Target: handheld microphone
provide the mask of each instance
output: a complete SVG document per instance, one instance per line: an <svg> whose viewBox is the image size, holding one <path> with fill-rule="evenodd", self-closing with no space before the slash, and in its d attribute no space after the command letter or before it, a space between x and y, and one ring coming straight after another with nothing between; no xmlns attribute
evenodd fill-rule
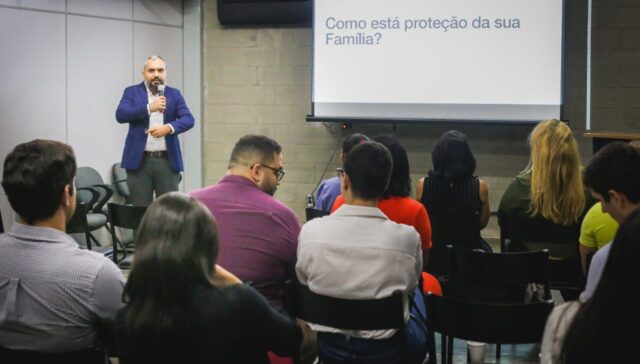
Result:
<svg viewBox="0 0 640 364"><path fill-rule="evenodd" d="M164 97L165 84L161 84L157 86L158 92L158 96L160 97ZM160 113L163 113L164 111L165 110L161 110Z"/></svg>

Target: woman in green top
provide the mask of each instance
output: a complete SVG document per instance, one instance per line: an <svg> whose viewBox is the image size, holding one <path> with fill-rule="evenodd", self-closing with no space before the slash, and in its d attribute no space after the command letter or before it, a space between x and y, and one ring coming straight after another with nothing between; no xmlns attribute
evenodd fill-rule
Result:
<svg viewBox="0 0 640 364"><path fill-rule="evenodd" d="M585 208L585 192L582 180L581 171L582 165L578 151L578 146L567 124L555 119L540 122L529 136L530 153L530 162L526 169L519 174L506 190L500 202L499 212L509 215L515 215L533 217L540 216L556 224L565 226L578 223Z"/></svg>

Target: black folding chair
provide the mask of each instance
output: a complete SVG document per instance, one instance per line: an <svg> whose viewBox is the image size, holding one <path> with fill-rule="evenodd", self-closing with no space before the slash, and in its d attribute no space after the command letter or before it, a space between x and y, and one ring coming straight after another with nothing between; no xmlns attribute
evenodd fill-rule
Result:
<svg viewBox="0 0 640 364"><path fill-rule="evenodd" d="M404 307L401 291L396 291L389 297L378 299L343 299L323 295L312 292L307 286L296 283L295 287L293 307L288 308L290 313L299 318L308 322L345 330L383 330L394 329L398 330L399 340L401 347L402 362L406 362L408 354L405 337Z"/></svg>
<svg viewBox="0 0 640 364"><path fill-rule="evenodd" d="M524 303L526 288L533 283L542 286L542 294L540 300L551 300L549 281L549 262L547 250L540 251L503 253L488 253L481 251L463 249L448 245L447 249L449 264L449 283L447 296L472 302L497 304L502 303ZM443 345L448 341L448 352L453 351L453 340L442 337ZM500 343L496 347L496 359L500 359L501 351Z"/></svg>
<svg viewBox="0 0 640 364"><path fill-rule="evenodd" d="M113 260L121 268L126 269L130 268L133 258L133 254L128 256L128 249L130 253L133 251L122 244L122 259L119 258L119 254L118 245L121 245L116 232L116 227L121 228L134 230L137 229L147 209L147 206L138 206L124 205L113 203L108 203L108 208L110 219L112 226L111 232L113 245Z"/></svg>
<svg viewBox="0 0 640 364"><path fill-rule="evenodd" d="M106 350L99 348L80 351L60 353L46 353L18 350L12 350L0 347L0 363L54 363L77 364L105 364L109 363L107 356Z"/></svg>
<svg viewBox="0 0 640 364"><path fill-rule="evenodd" d="M75 212L69 222L67 222L65 230L67 234L84 234L84 238L87 249L99 252L108 257L112 255L113 251L111 247L104 247L99 245L95 246L92 245L91 232L90 234L91 229L88 223L88 215L86 203L79 201L77 201Z"/></svg>
<svg viewBox="0 0 640 364"><path fill-rule="evenodd" d="M530 303L508 304L496 304L478 303L433 295L429 293L425 298L428 315L427 320L429 329L428 338L431 364L437 364L434 331L446 336L472 341L501 344L513 344L536 343L541 342L547 318L554 306L551 300ZM442 363L452 364L452 350L442 355Z"/></svg>
<svg viewBox="0 0 640 364"><path fill-rule="evenodd" d="M550 252L549 278L550 288L560 290L566 300L576 298L578 294L584 290L586 278L583 272L579 249L579 223L566 226L555 224L548 220L539 217L531 218L499 213L498 218L500 226L501 251L505 252L520 251L532 251L546 249Z"/></svg>
<svg viewBox="0 0 640 364"><path fill-rule="evenodd" d="M311 207L307 207L305 210L306 216L306 221L309 221L313 219L318 218L329 215L329 211L322 210Z"/></svg>

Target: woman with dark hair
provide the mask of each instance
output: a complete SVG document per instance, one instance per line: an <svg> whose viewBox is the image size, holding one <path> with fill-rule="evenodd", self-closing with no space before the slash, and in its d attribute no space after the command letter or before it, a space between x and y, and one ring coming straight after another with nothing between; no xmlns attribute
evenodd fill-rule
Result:
<svg viewBox="0 0 640 364"><path fill-rule="evenodd" d="M573 301L562 304L554 308L547 321L541 349L541 364L559 364L620 363L635 362L638 350L634 345L636 340L633 334L637 328L636 324L640 318L637 303L633 297L633 288L638 276L633 273L638 266L637 260L640 255L640 209L636 209L621 224L611 247L610 253L598 285L592 297L586 301Z"/></svg>
<svg viewBox="0 0 640 364"><path fill-rule="evenodd" d="M280 355L287 355L297 352L302 336L301 331L295 321L275 311L263 297L249 286L244 285L234 276L215 264L219 245L216 223L208 209L195 199L185 194L175 192L163 195L150 205L137 231L134 263L126 285L123 298L127 305L118 314L116 320L116 342L121 352L121 363L175 363L179 362L200 363L268 363L267 350Z"/></svg>
<svg viewBox="0 0 640 364"><path fill-rule="evenodd" d="M430 262L426 271L437 274L446 271L446 256L445 249L448 244L469 249L480 249L491 252L491 247L481 238L480 231L488 224L490 208L489 208L488 184L474 175L476 162L468 143L467 138L462 132L455 130L450 130L441 135L436 144L432 153L433 169L424 177L419 180L416 191L416 198L427 208L432 224L433 237L433 245Z"/></svg>
<svg viewBox="0 0 640 364"><path fill-rule="evenodd" d="M373 140L382 144L391 152L393 164L390 180L382 199L380 201L378 206L389 219L397 223L413 226L419 234L421 240L423 255L423 266L426 265L429 259L429 250L431 247L431 227L429 217L424 206L409 197L411 190L411 184L409 163L406 151L399 141L395 136L389 134L385 134L374 137ZM344 199L340 195L336 200L331 211L332 213L344 204Z"/></svg>

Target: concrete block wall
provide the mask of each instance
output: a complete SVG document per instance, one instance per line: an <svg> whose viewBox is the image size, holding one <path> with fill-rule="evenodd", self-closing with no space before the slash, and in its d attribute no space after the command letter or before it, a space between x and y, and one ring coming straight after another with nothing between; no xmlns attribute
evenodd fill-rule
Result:
<svg viewBox="0 0 640 364"><path fill-rule="evenodd" d="M311 93L312 31L308 28L224 28L218 23L215 0L204 0L204 84L205 90L204 171L206 184L216 183L224 174L232 147L239 137L248 133L265 134L275 139L283 146L286 175L276 195L304 220L305 195L312 190L329 162L327 177L335 175L339 153L330 161L331 154L346 134L335 124L305 123L305 116L310 113ZM594 0L594 22L601 25L594 29L594 43L603 42L603 50L594 49L593 85L610 85L594 91L593 124L607 129L625 130L632 115L640 105L637 101L640 60L640 36L637 26L640 16L629 16L638 10L631 0ZM361 132L371 136L381 133L395 133L409 152L413 184L431 168L431 151L441 132L455 128L467 134L478 163L477 174L489 182L492 211L496 209L501 196L513 177L527 165L529 152L526 140L532 126L460 124L422 125L400 124L395 127L388 124L358 124L347 132ZM567 16L565 47L565 86L563 118L570 121L580 145L585 161L591 153L591 142L580 137L585 128L587 0L566 0ZM605 49L606 39L613 33L618 37L617 44L624 49ZM606 58L615 53L617 71L604 66L614 62ZM614 108L616 119L606 118ZM630 28L614 24L619 20ZM596 107L595 97L599 99L602 106Z"/></svg>
<svg viewBox="0 0 640 364"><path fill-rule="evenodd" d="M592 130L640 130L640 2L632 0L594 0L592 19L593 31L592 54Z"/></svg>

